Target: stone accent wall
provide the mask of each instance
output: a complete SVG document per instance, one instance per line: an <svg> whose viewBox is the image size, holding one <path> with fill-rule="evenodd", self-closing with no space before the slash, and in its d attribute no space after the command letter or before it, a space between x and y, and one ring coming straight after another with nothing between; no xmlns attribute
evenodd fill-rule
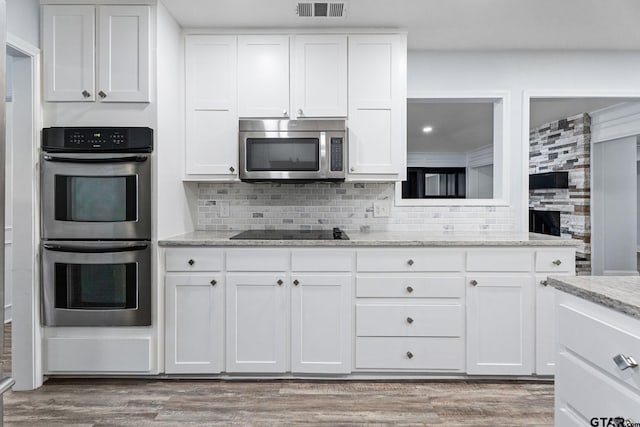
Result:
<svg viewBox="0 0 640 427"><path fill-rule="evenodd" d="M529 199L529 208L539 210L560 211L562 237L582 240L576 251L576 272L580 275L590 275L591 268L590 190L590 115L581 114L544 125L530 131L530 161L529 174L559 171L569 171L569 189L548 189L530 190Z"/></svg>
<svg viewBox="0 0 640 427"><path fill-rule="evenodd" d="M402 207L394 205L394 183L310 183L306 184L282 183L198 183L197 230L289 229L326 229L337 226L345 230L398 231L451 231L472 233L515 230L514 213L510 207L445 207ZM380 200L388 203L391 216L384 218L373 217L373 202ZM218 203L224 201L230 204L230 217L220 217Z"/></svg>

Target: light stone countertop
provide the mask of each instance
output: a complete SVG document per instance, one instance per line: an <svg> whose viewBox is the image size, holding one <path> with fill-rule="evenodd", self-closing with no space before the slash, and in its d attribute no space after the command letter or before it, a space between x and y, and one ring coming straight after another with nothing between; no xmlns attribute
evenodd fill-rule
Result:
<svg viewBox="0 0 640 427"><path fill-rule="evenodd" d="M640 318L640 277L636 276L550 276L547 281L549 285L561 291L607 307L619 312L638 318Z"/></svg>
<svg viewBox="0 0 640 427"><path fill-rule="evenodd" d="M228 240L240 230L224 232L216 231L197 231L158 240L159 246L168 247L191 246L309 246L320 247L385 246L426 247L461 246L481 246L485 247L514 246L543 246L547 247L562 246L576 247L581 241L572 239L562 239L558 237L531 233L512 233L480 232L476 233L444 232L395 232L377 231L367 232L345 231L350 240Z"/></svg>

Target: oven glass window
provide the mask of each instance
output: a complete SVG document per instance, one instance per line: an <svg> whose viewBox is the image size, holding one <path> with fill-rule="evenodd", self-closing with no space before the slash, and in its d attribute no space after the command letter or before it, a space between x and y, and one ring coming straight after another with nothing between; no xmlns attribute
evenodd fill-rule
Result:
<svg viewBox="0 0 640 427"><path fill-rule="evenodd" d="M77 309L124 309L137 307L137 263L109 264L77 264L55 263L56 308Z"/></svg>
<svg viewBox="0 0 640 427"><path fill-rule="evenodd" d="M133 221L137 220L137 180L135 175L125 176L73 176L55 175L55 220L81 222L112 222Z"/></svg>
<svg viewBox="0 0 640 427"><path fill-rule="evenodd" d="M319 138L247 138L246 143L246 166L248 171L319 171Z"/></svg>

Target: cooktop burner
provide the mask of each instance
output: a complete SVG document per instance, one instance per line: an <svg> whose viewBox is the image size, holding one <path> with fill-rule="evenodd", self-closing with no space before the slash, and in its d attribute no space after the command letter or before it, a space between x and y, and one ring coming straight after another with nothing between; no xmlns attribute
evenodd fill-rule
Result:
<svg viewBox="0 0 640 427"><path fill-rule="evenodd" d="M247 230L233 236L229 239L248 240L349 240L349 237L343 231L338 228L334 228L333 230Z"/></svg>

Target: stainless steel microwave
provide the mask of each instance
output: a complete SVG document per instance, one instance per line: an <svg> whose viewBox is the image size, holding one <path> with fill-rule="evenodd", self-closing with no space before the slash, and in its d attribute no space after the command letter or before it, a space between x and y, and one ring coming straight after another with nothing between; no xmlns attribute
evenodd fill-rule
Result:
<svg viewBox="0 0 640 427"><path fill-rule="evenodd" d="M240 120L239 127L240 179L244 181L289 180L310 181L327 180L340 181L345 179L346 155L346 122L342 120Z"/></svg>

